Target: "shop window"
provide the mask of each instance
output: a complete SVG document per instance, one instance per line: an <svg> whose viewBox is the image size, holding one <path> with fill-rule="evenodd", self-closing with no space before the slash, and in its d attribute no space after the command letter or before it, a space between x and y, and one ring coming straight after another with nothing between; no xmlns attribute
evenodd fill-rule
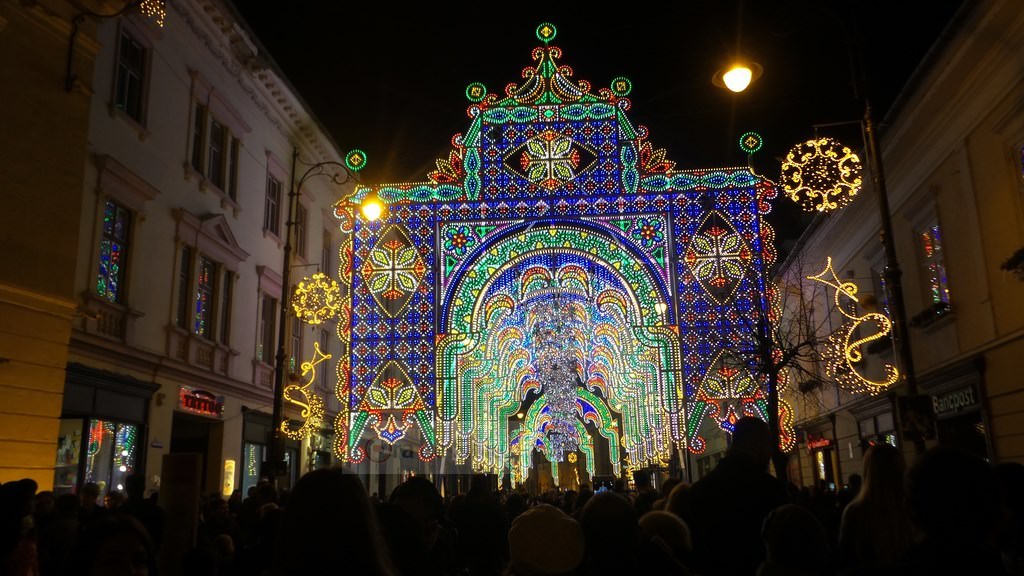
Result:
<svg viewBox="0 0 1024 576"><path fill-rule="evenodd" d="M139 454L139 426L109 420L72 418L60 420L54 486L55 493L73 493L85 483L97 483L103 496L113 491L124 491L127 477L135 472Z"/></svg>
<svg viewBox="0 0 1024 576"><path fill-rule="evenodd" d="M242 489L243 496L248 494L249 489L256 486L261 479L262 465L268 458L268 449L266 445L253 443L245 443L243 452Z"/></svg>
<svg viewBox="0 0 1024 576"><path fill-rule="evenodd" d="M296 317L290 323L290 339L289 370L292 372L297 372L302 360L303 346L302 323Z"/></svg>
<svg viewBox="0 0 1024 576"><path fill-rule="evenodd" d="M331 233L325 230L323 233L322 243L321 264L322 272L331 277L336 271L331 270L331 264L332 260L331 255Z"/></svg>
<svg viewBox="0 0 1024 576"><path fill-rule="evenodd" d="M97 293L101 298L113 303L123 303L125 296L125 281L132 215L130 211L119 203L113 200L107 200L104 207L102 235L100 245L99 268L96 287Z"/></svg>

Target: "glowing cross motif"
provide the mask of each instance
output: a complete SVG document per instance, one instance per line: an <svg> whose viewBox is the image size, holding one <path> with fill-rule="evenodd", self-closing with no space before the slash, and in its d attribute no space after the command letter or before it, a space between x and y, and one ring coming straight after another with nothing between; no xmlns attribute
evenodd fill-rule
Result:
<svg viewBox="0 0 1024 576"><path fill-rule="evenodd" d="M828 375L834 378L840 387L855 392L866 391L872 395L880 393L897 382L900 377L896 366L889 364L882 365L886 376L881 380L874 380L866 377L853 365L860 362L863 358L860 346L884 337L891 333L891 320L882 313L872 312L859 316L848 311L840 301L840 296L846 297L854 303L858 303L857 293L858 289L854 283L840 281L834 271L829 256L826 268L819 274L807 278L822 283L835 289L834 302L837 310L849 320L843 323L828 339L828 343L822 353L826 364L825 368ZM874 324L876 328L875 332L861 338L858 328L866 324ZM825 277L831 274L831 280Z"/></svg>
<svg viewBox="0 0 1024 576"><path fill-rule="evenodd" d="M392 239L376 247L370 253L370 257L362 270L367 279L370 291L388 300L396 300L415 290L425 273L426 268L415 247L407 244L398 239Z"/></svg>
<svg viewBox="0 0 1024 576"><path fill-rule="evenodd" d="M547 130L527 142L527 149L523 153L520 159L522 167L528 178L546 188L552 190L565 182L575 178L575 171L580 163L580 152L572 146L573 142L570 138L562 136L551 130Z"/></svg>
<svg viewBox="0 0 1024 576"><path fill-rule="evenodd" d="M685 254L686 262L701 283L720 300L721 292L726 290L730 285L742 279L746 265L750 262L751 254L738 233L713 224L694 236Z"/></svg>

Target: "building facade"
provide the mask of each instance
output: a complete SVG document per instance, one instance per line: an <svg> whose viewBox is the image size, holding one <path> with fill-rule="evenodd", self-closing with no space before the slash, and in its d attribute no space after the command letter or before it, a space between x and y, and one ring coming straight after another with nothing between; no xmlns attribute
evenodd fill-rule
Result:
<svg viewBox="0 0 1024 576"><path fill-rule="evenodd" d="M919 394L927 395L934 418L919 429L926 445L954 445L994 461L1024 461L1024 387L1019 360L1024 354L1024 250L1024 86L1021 63L1024 52L1024 16L1016 2L992 0L967 4L919 68L882 125L880 142L891 209L895 248L903 276L903 288ZM842 390L816 365L823 382L793 382L787 394L797 413L800 443L791 464L792 475L807 485L823 481L840 485L853 473L860 473L863 450L874 442L902 443L909 456L915 450L904 437L914 432L903 385L874 396ZM831 300L833 292L805 278L822 270L829 255L838 279L858 285L860 298L850 311L890 313L883 277L885 260L881 244L878 196L869 184L847 208L816 218L779 274L802 298L801 314L788 306L786 323L806 323L824 336L842 320ZM881 337L860 347L865 359L855 369L871 378L884 373L884 364L897 364L890 339ZM877 328L865 324L859 337L875 336Z"/></svg>
<svg viewBox="0 0 1024 576"><path fill-rule="evenodd" d="M197 472L202 493L244 491L266 475L270 439L275 356L282 305L287 307L289 290L281 284L291 182L313 163L342 160L339 151L227 3L210 0L167 2L164 26L131 8L117 17L96 19L96 64L91 79L87 132L74 165L84 167L78 189L80 217L57 231L71 234L76 250L67 261L68 295L77 311L70 328L65 375L51 463L55 491L73 491L86 482L96 482L105 490L122 489L127 474L145 473L148 489L160 489L162 479L175 476L163 463ZM298 193L293 218L291 279L321 272L336 276L340 235L331 205L351 189L324 178L310 178ZM313 356L314 342L336 359L339 353L330 323L312 328L288 315L285 344L289 372L298 373L302 362ZM291 482L305 470L330 463L330 435L326 432L287 446ZM332 369L319 372L313 386L332 412L337 412ZM177 454L199 455L179 461Z"/></svg>

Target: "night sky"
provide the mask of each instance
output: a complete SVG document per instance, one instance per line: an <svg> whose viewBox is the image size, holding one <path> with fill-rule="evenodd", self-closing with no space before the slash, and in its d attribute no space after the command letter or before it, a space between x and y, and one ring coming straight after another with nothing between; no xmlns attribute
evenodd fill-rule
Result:
<svg viewBox="0 0 1024 576"><path fill-rule="evenodd" d="M851 70L864 69L876 123L880 121L963 0L837 2L833 0L763 0L747 2L720 0L682 0L669 5L626 1L619 10L602 3L465 4L364 2L271 2L267 0L237 0L238 9L257 37L342 149L361 148L370 160L360 179L367 183L422 182L437 158L446 157L452 135L468 128L466 85L482 81L490 92L503 95L505 84L520 81L521 68L532 65L530 50L540 44L533 33L540 22L553 22L559 33L553 44L563 49L561 63L573 67L574 78L590 81L594 93L619 75L633 82L631 119L649 128L651 142L681 169L738 166L748 163L736 140L750 129L763 135L766 145L751 161L757 172L774 180L779 177L779 160L791 146L816 134L814 124L856 121L864 115ZM735 95L711 84L711 78L736 52L763 65L764 75L744 93ZM796 238L809 219L779 199L772 217L781 240ZM863 144L856 124L817 130L859 150Z"/></svg>

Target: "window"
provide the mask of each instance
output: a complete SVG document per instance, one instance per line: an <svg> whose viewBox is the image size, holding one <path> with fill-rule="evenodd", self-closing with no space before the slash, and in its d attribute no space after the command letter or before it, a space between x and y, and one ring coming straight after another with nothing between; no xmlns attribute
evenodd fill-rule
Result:
<svg viewBox="0 0 1024 576"><path fill-rule="evenodd" d="M199 262L195 306L195 311L193 331L196 335L211 339L213 330L211 319L213 309L215 281L218 265L204 256L200 256Z"/></svg>
<svg viewBox="0 0 1024 576"><path fill-rule="evenodd" d="M210 121L208 154L207 165L208 169L207 174L210 182L219 188L225 189L225 185L224 176L226 168L225 164L226 160L225 151L228 132L224 126L215 120Z"/></svg>
<svg viewBox="0 0 1024 576"><path fill-rule="evenodd" d="M178 297L176 317L176 325L180 328L188 330L189 312L189 304L191 289L191 271L192 251L189 246L182 246L178 280Z"/></svg>
<svg viewBox="0 0 1024 576"><path fill-rule="evenodd" d="M271 364L273 356L275 333L277 300L267 294L263 294L261 299L258 344L256 355L258 360L267 364Z"/></svg>
<svg viewBox="0 0 1024 576"><path fill-rule="evenodd" d="M295 222L296 244L296 255L306 259L307 251L307 224L306 226L308 212L305 207L300 204L297 207Z"/></svg>
<svg viewBox="0 0 1024 576"><path fill-rule="evenodd" d="M211 114L209 108L197 102L194 107L192 134L192 143L191 164L193 169L206 177L207 181L221 191L227 193L233 201L237 193L237 179L239 150L240 144L238 139L226 124Z"/></svg>
<svg viewBox="0 0 1024 576"><path fill-rule="evenodd" d="M192 151L192 167L199 173L203 173L203 156L207 111L206 107L200 104L196 104L194 111L193 126Z"/></svg>
<svg viewBox="0 0 1024 576"><path fill-rule="evenodd" d="M97 294L108 301L114 303L123 303L125 294L124 284L131 222L131 213L122 205L112 200L107 200L104 209L102 238L100 244L99 270L97 280Z"/></svg>
<svg viewBox="0 0 1024 576"><path fill-rule="evenodd" d="M218 332L218 338L219 342L225 345L229 345L230 333L230 325L233 283L234 278L232 272L228 270L224 270L223 276L220 305L220 314Z"/></svg>
<svg viewBox="0 0 1024 576"><path fill-rule="evenodd" d="M264 222L263 229L277 236L280 236L280 211L282 187L281 182L273 176L268 174L266 192Z"/></svg>
<svg viewBox="0 0 1024 576"><path fill-rule="evenodd" d="M147 51L145 47L126 31L122 30L120 35L117 59L114 106L126 114L141 125L144 119L144 88Z"/></svg>
<svg viewBox="0 0 1024 576"><path fill-rule="evenodd" d="M891 317L891 311L890 311L886 281L884 275L884 269L872 269L871 272L873 285L874 287L876 300L878 304L878 311Z"/></svg>
<svg viewBox="0 0 1024 576"><path fill-rule="evenodd" d="M331 270L331 235L329 231L325 230L323 233L321 261L322 272L330 277L336 272Z"/></svg>
<svg viewBox="0 0 1024 576"><path fill-rule="evenodd" d="M290 324L291 329L290 339L289 370L292 372L297 372L302 359L302 323L296 317Z"/></svg>
<svg viewBox="0 0 1024 576"><path fill-rule="evenodd" d="M949 303L950 299L946 271L944 264L942 237L938 223L933 223L919 233L919 240L922 251L922 258L924 278L924 283L927 290L927 300L930 304Z"/></svg>

